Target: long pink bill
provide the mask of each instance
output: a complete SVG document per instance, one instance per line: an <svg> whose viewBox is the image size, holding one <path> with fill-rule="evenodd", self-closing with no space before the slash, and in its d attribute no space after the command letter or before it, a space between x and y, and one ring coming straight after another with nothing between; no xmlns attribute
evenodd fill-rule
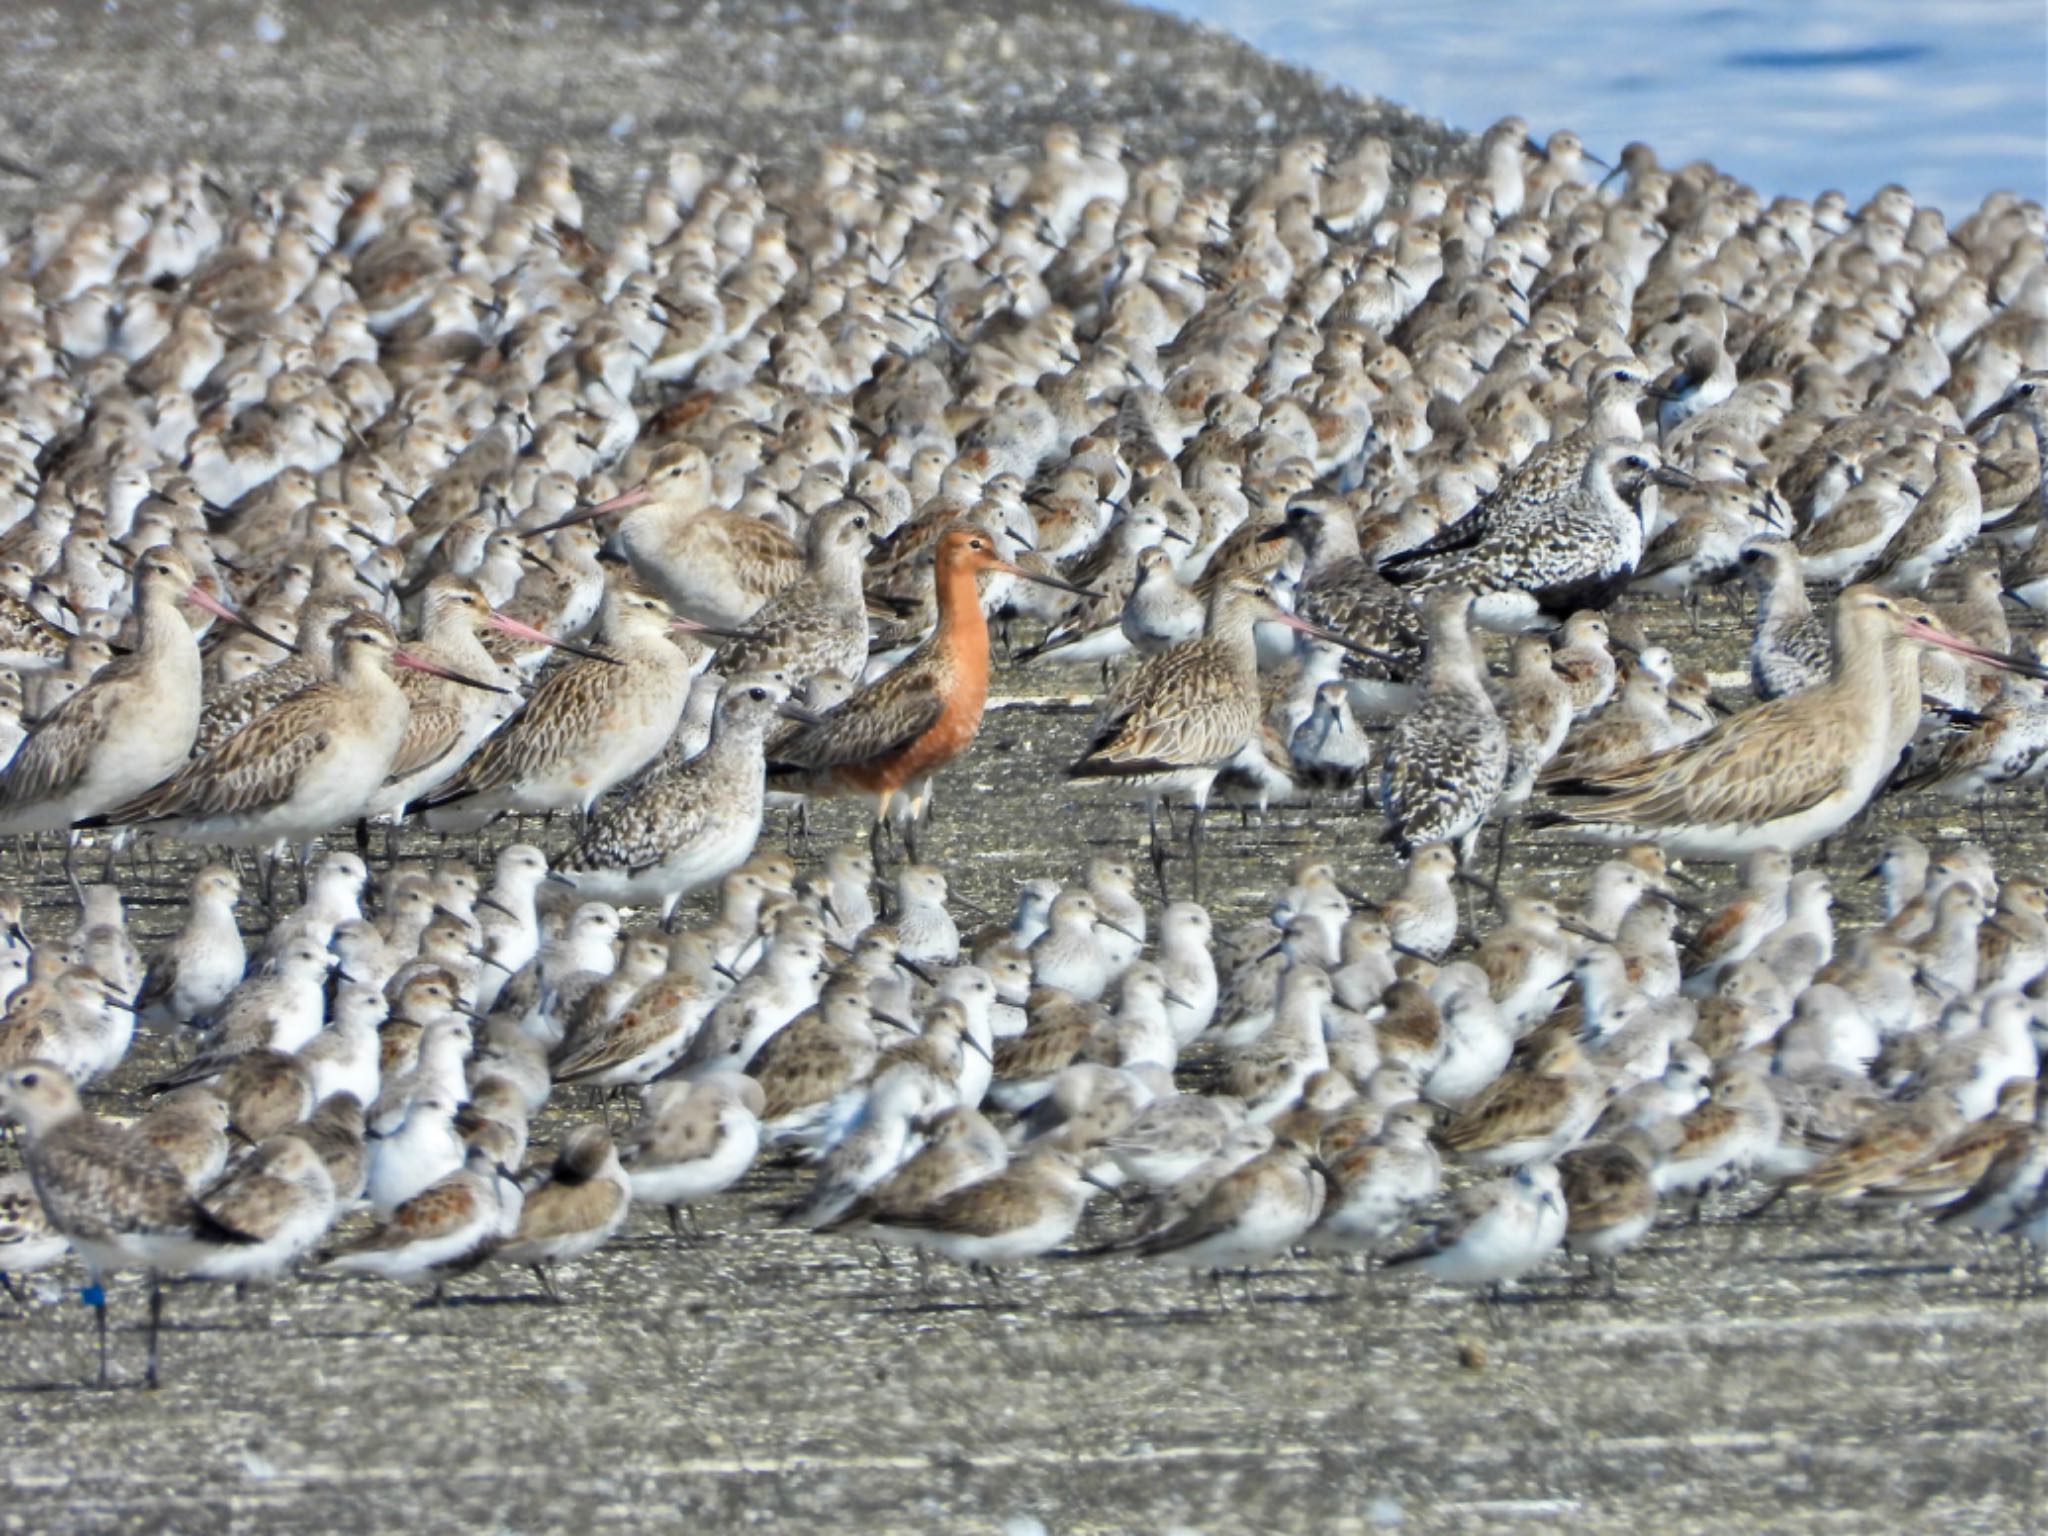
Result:
<svg viewBox="0 0 2048 1536"><path fill-rule="evenodd" d="M1404 659L1356 641L1304 619L1290 612L1276 607L1271 613L1265 616L1266 620L1297 631L1321 642L1331 644L1396 668L1406 668L1409 664Z"/></svg>
<svg viewBox="0 0 2048 1536"><path fill-rule="evenodd" d="M644 484L628 489L602 502L584 506L546 525L524 531L527 537L546 534L562 528L594 520L610 513L629 510L643 504L651 498L653 493L650 486Z"/></svg>
<svg viewBox="0 0 2048 1536"><path fill-rule="evenodd" d="M677 616L671 620L671 626L677 630L686 633L700 633L724 640L754 640L759 638L759 632L745 629L726 628L709 625L687 617Z"/></svg>
<svg viewBox="0 0 2048 1536"><path fill-rule="evenodd" d="M501 686L476 679L455 670L425 659L403 650L394 650L390 656L394 664L442 678L467 687L503 694L512 691Z"/></svg>
<svg viewBox="0 0 2048 1536"><path fill-rule="evenodd" d="M268 632L195 583L185 593L186 600L203 610L229 623L242 627L266 642L286 652L296 654L297 647Z"/></svg>
<svg viewBox="0 0 2048 1536"><path fill-rule="evenodd" d="M1901 626L1901 634L1990 666L2038 679L2048 680L2048 667L1984 647L1950 634L1919 618L1908 618Z"/></svg>
<svg viewBox="0 0 2048 1536"><path fill-rule="evenodd" d="M1102 596L1099 592L1064 580L1056 576L1031 570L1010 561L992 558L986 563L989 569L1006 573L1037 584L1069 592L1083 597L1094 598Z"/></svg>
<svg viewBox="0 0 2048 1536"><path fill-rule="evenodd" d="M622 665L619 659L583 645L549 636L544 631L502 613L492 612L486 621L489 626L514 637L566 651L572 654L616 665Z"/></svg>

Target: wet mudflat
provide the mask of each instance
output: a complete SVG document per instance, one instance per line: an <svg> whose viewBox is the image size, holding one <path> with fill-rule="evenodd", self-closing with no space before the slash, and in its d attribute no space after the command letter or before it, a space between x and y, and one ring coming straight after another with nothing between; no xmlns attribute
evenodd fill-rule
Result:
<svg viewBox="0 0 2048 1536"><path fill-rule="evenodd" d="M35 1277L23 1303L0 1302L0 1531L638 1529L982 1530L1033 1519L1053 1532L1199 1530L2018 1532L2038 1528L2048 1446L2048 1295L2015 1303L2013 1261L1892 1216L1792 1211L1732 1221L1753 1193L1717 1202L1702 1225L1659 1232L1624 1267L1621 1299L1577 1295L1559 1267L1495 1312L1425 1282L1300 1261L1221 1287L1133 1262L1046 1261L989 1285L958 1271L881 1264L871 1246L774 1229L797 1175L770 1167L703 1211L703 1237L672 1239L659 1215L636 1215L620 1242L561 1276L568 1304L551 1308L523 1272L487 1271L457 1283L439 1308L394 1285L306 1281L249 1297L189 1286L171 1296L164 1391L91 1392L92 1332L70 1269ZM672 139L790 157L829 134L944 166L1026 142L1053 118L1118 117L1142 153L1170 148L1223 175L1294 133L1392 129L1419 161L1445 149L1441 133L1161 17L1088 4L892 6L459 3L266 10L237 0L174 7L0 7L0 70L10 151L50 171L51 189L0 188L8 218L112 165L199 153L244 183L333 157L358 170L399 152L444 176L475 133L570 145L606 205ZM948 775L925 850L967 902L1005 910L1019 877L1075 871L1096 849L1141 850L1143 816L1113 798L1071 796L1056 776L1079 747L1085 712L1033 704L994 712L977 750ZM1361 887L1384 887L1393 869L1354 797L1211 826L1203 892L1225 925L1254 914L1298 853L1326 853ZM118 865L138 938L175 926L192 860L167 846ZM54 868L0 849L0 883L33 891L28 923L40 940L69 928L69 898ZM1961 833L1964 817L1883 813L1834 853L1851 922L1869 907L1847 876L1890 829ZM1507 864L1511 886L1563 881L1590 853L1520 838ZM2040 809L2032 801L1989 822L2002 868L2039 867ZM112 1285L120 1379L139 1377L143 1294L130 1277ZM178 1054L180 1043L145 1040L115 1083L131 1090ZM567 833L526 826L448 849L479 859L516 834L558 847ZM1002 680L1001 692L1093 690L1084 673ZM578 1101L535 1125L537 1148L592 1111ZM854 832L858 818L836 807L818 818L821 839ZM1715 618L1714 665L1733 665L1733 630ZM122 1091L94 1107L129 1113L141 1099ZM1651 631L1675 638L1684 620L1664 609Z"/></svg>
<svg viewBox="0 0 2048 1536"><path fill-rule="evenodd" d="M456 1282L440 1307L397 1285L316 1280L249 1297L189 1286L172 1294L164 1391L87 1392L92 1333L67 1271L35 1278L28 1303L0 1313L0 1411L11 1415L0 1529L266 1528L284 1519L356 1528L637 1529L668 1521L803 1529L838 1520L863 1530L989 1530L1026 1516L1054 1531L1200 1529L2018 1531L2034 1528L2048 1442L2048 1291L2016 1302L2014 1259L1885 1211L1742 1213L1757 1192L1718 1196L1701 1224L1660 1230L1626 1262L1615 1300L1551 1268L1495 1310L1413 1276L1347 1272L1332 1259L1299 1260L1224 1285L1129 1260L1049 1260L992 1283L848 1241L776 1230L775 1213L803 1175L766 1166L703 1212L703 1236L672 1238L659 1212L636 1214L620 1242L563 1274L560 1308L523 1271L489 1270ZM948 778L923 854L948 871L963 901L1003 911L1020 877L1075 869L1095 850L1143 851L1143 813L1111 796L1072 794L1056 776L1077 751L1088 715L1060 701L1096 683L1088 668L1005 675L981 742ZM1225 925L1256 914L1295 856L1316 851L1368 891L1394 878L1371 817L1349 796L1272 811L1262 824L1216 814L1203 860L1204 895ZM1922 801L1883 810L1835 851L1845 925L1867 920L1872 899L1851 877L1892 829L1958 836L1976 824ZM168 846L119 867L140 930L164 929L191 861ZM1596 852L1525 835L1510 848L1508 886L1568 888ZM144 1292L133 1279L113 1287L124 1379L139 1375ZM39 935L70 921L55 861L0 874L34 882ZM2012 806L1986 821L2004 867L2024 867L2038 819ZM571 1094L535 1126L536 1147L595 1111ZM1716 615L1701 648L1721 666L1734 661L1735 628ZM172 1048L148 1041L118 1081L140 1084ZM820 841L859 830L849 806L813 817ZM484 858L512 827L446 850ZM1652 607L1652 635L1680 633L1683 616ZM1082 1236L1116 1230L1105 1200ZM519 835L559 841L567 832L528 822ZM406 853L436 853L438 838L407 838Z"/></svg>

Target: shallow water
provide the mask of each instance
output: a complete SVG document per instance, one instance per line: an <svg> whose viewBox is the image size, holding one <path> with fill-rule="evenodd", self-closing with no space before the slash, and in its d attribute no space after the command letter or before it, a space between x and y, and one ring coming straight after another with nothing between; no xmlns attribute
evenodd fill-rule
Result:
<svg viewBox="0 0 2048 1536"><path fill-rule="evenodd" d="M1219 27L1361 92L1383 96L1474 131L1510 111L1526 116L1539 137L1556 127L1573 127L1604 157L1636 138L1653 144L1668 163L1704 156L1770 194L1809 195L1833 186L1859 200L1891 180L1952 211L1971 206L1995 188L2048 199L2048 7L2039 0L1746 0L1554 0L1510 6L1497 0L1169 0L1164 9Z"/></svg>

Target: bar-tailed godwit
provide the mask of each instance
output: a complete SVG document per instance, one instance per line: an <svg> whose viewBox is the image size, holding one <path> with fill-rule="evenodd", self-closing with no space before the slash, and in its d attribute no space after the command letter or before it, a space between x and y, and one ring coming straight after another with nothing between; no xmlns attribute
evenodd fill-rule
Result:
<svg viewBox="0 0 2048 1536"><path fill-rule="evenodd" d="M1864 808L1892 770L1920 719L1919 654L1932 647L2036 677L2048 677L2048 669L1962 641L1873 587L1852 587L1836 604L1833 669L1827 682L1740 713L1704 735L1636 762L1544 787L1578 797L1534 818L1536 825L1559 825L1596 840L1626 844L1653 840L1675 854L1711 859L1734 859L1766 846L1796 851L1840 831Z"/></svg>
<svg viewBox="0 0 2048 1536"><path fill-rule="evenodd" d="M971 526L952 530L939 540L935 568L938 626L906 659L820 718L777 744L768 767L770 786L817 795L859 793L875 800L877 829L888 823L899 794L907 801L906 840L913 838L935 774L971 747L981 723L989 679L989 639L978 583L982 573L999 571L1065 589L1069 584L1000 558L991 535Z"/></svg>

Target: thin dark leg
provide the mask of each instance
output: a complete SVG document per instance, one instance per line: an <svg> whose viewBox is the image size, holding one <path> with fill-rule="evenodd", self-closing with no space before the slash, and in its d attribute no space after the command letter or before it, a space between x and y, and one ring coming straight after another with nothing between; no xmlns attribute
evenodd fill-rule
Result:
<svg viewBox="0 0 2048 1536"><path fill-rule="evenodd" d="M108 1366L108 1327L106 1294L103 1283L95 1275L84 1290L84 1297L95 1309L99 1361L97 1384L102 1390L109 1385Z"/></svg>
<svg viewBox="0 0 2048 1536"><path fill-rule="evenodd" d="M163 1309L163 1294L160 1276L154 1271L150 1271L149 1320L145 1385L148 1390L156 1390L159 1385L159 1341Z"/></svg>

